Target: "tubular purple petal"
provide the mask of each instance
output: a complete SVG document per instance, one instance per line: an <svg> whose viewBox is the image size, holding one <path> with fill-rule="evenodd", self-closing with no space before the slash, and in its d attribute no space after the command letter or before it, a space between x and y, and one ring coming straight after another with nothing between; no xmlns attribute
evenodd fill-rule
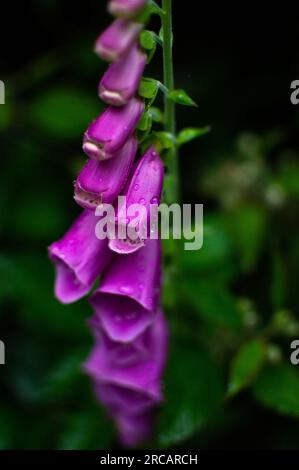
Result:
<svg viewBox="0 0 299 470"><path fill-rule="evenodd" d="M147 328L152 322L156 312L159 300L161 283L161 244L160 240L147 240L145 246L140 250L134 254L123 256L116 256L107 271L98 290L92 296L90 301L95 310L95 314L104 330L110 338L116 341L128 342L133 340Z"/></svg>
<svg viewBox="0 0 299 470"><path fill-rule="evenodd" d="M105 110L98 118L93 121L85 133L84 137L83 148L84 152L91 158L95 160L104 160L113 157L117 151L121 149L126 142L133 133L141 117L144 110L144 102L137 98L132 98L126 105L120 108L110 107Z"/></svg>
<svg viewBox="0 0 299 470"><path fill-rule="evenodd" d="M125 409L128 414L138 414L143 413L153 407L153 402L152 398L138 391L131 390L122 386L106 384L101 382L99 383L95 383L94 390L96 396L100 402L104 404L110 415L115 417L121 415Z"/></svg>
<svg viewBox="0 0 299 470"><path fill-rule="evenodd" d="M124 414L119 416L117 420L117 424L119 435L120 440L123 445L130 448L137 446L141 443L146 441L150 439L152 435L153 427L153 412L149 412L138 415L130 415Z"/></svg>
<svg viewBox="0 0 299 470"><path fill-rule="evenodd" d="M136 139L133 135L118 152L111 159L104 161L99 161L89 160L84 167L79 175L75 184L75 191L74 198L81 207L92 210L96 208L99 204L106 203L113 203L125 185L136 155L138 145Z"/></svg>
<svg viewBox="0 0 299 470"><path fill-rule="evenodd" d="M132 16L139 12L146 4L148 0L110 0L110 1L108 5L108 11L115 16L128 17Z"/></svg>
<svg viewBox="0 0 299 470"><path fill-rule="evenodd" d="M167 326L162 312L159 312L151 326L141 335L132 342L128 343L121 343L112 341L103 331L97 331L96 342L90 356L84 364L84 369L100 387L100 384L119 386L134 392L139 392L150 398L155 403L160 402L163 398L161 390L161 376L163 372L165 364L167 352L168 335Z"/></svg>
<svg viewBox="0 0 299 470"><path fill-rule="evenodd" d="M130 447L134 446L148 439L152 433L154 413L157 406L163 399L161 381L167 357L168 341L168 330L163 313L159 311L152 325L141 335L136 338L133 342L125 344L111 341L102 330L98 328L97 319L91 319L91 326L95 331L96 343L89 357L83 367L93 380L96 397L106 406L109 415L115 420L118 430L120 439L123 445Z"/></svg>
<svg viewBox="0 0 299 470"><path fill-rule="evenodd" d="M99 87L99 94L102 100L113 106L122 106L128 102L136 93L143 73L146 62L146 56L136 44L130 49L126 55L121 58L118 62L111 64L101 81Z"/></svg>
<svg viewBox="0 0 299 470"><path fill-rule="evenodd" d="M74 223L62 239L52 244L49 248L49 254L50 258L54 263L56 268L55 295L60 302L66 304L74 302L86 295L91 289L95 281L101 274L111 260L111 251L109 250L107 240L97 240L95 233L95 227L98 220L92 212L84 211Z"/></svg>
<svg viewBox="0 0 299 470"><path fill-rule="evenodd" d="M136 226L136 238L133 240L128 236L124 239L112 238L109 242L109 247L111 250L121 254L128 254L133 253L140 249L144 244L144 239L148 237L151 229L150 224L150 205L159 205L163 186L164 168L162 160L153 145L137 163L132 171L132 175L124 191L124 195L127 199L118 207L117 220L117 225L123 225L124 231L128 235L128 226L130 225L132 229ZM130 218L127 213L128 208L136 203L144 208L144 211L137 211L137 216Z"/></svg>
<svg viewBox="0 0 299 470"><path fill-rule="evenodd" d="M115 62L120 59L137 39L143 27L142 23L138 23L125 19L116 19L98 38L95 45L95 52L104 60L111 62Z"/></svg>

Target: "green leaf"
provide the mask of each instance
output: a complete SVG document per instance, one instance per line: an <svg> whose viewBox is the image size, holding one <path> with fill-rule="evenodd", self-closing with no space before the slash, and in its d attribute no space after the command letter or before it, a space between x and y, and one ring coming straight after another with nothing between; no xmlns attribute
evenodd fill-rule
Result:
<svg viewBox="0 0 299 470"><path fill-rule="evenodd" d="M192 106L197 107L197 105L193 100L184 90L180 89L178 90L174 90L169 92L168 94L168 98L178 104L184 105L187 106Z"/></svg>
<svg viewBox="0 0 299 470"><path fill-rule="evenodd" d="M139 88L139 95L142 97L153 101L155 98L157 94L159 88L159 84L158 81L150 78L142 78Z"/></svg>
<svg viewBox="0 0 299 470"><path fill-rule="evenodd" d="M146 30L142 32L140 36L140 43L142 47L146 50L150 51L156 46L156 42L154 33L151 31Z"/></svg>
<svg viewBox="0 0 299 470"><path fill-rule="evenodd" d="M266 358L266 345L261 341L257 340L253 340L243 345L234 358L232 362L230 371L228 392L229 396L234 395L247 386L255 379L262 367Z"/></svg>
<svg viewBox="0 0 299 470"><path fill-rule="evenodd" d="M19 238L23 240L37 241L39 242L44 241L45 245L51 238L54 238L64 225L67 214L67 209L61 202L61 198L64 194L59 186L54 188L51 184L51 179L42 180L37 178L34 189L34 191L29 191L24 194L15 208L13 220L14 230ZM44 194L43 198L39 197L40 194ZM47 178L46 173L43 177Z"/></svg>
<svg viewBox="0 0 299 470"><path fill-rule="evenodd" d="M271 290L271 294L272 304L275 311L282 308L286 305L287 291L287 286L286 265L285 261L283 257L280 253L273 250L272 257L272 275Z"/></svg>
<svg viewBox="0 0 299 470"><path fill-rule="evenodd" d="M99 406L92 406L86 410L81 411L77 413L71 413L65 430L60 437L58 447L59 450L96 450L105 448L105 449L109 448L113 434L113 430L111 425L103 415Z"/></svg>
<svg viewBox="0 0 299 470"><path fill-rule="evenodd" d="M0 408L0 451L12 449L13 443L13 430L19 423L18 415L16 410L12 408L8 408L7 400Z"/></svg>
<svg viewBox="0 0 299 470"><path fill-rule="evenodd" d="M299 418L299 373L296 367L286 364L282 364L280 365L266 368L260 375L252 388L252 392L256 400L264 406L271 408L281 414Z"/></svg>
<svg viewBox="0 0 299 470"><path fill-rule="evenodd" d="M211 218L206 218L204 224L204 243L202 249L195 251L190 251L182 250L182 266L186 275L189 273L196 275L210 274L218 276L219 273L227 272L231 272L233 265L232 259L233 247L228 233L218 221Z"/></svg>
<svg viewBox="0 0 299 470"><path fill-rule="evenodd" d="M224 222L231 233L232 238L239 256L241 268L245 271L252 269L255 265L260 254L266 235L268 224L268 220L267 213L263 207L252 204L246 205L244 204L225 214Z"/></svg>
<svg viewBox="0 0 299 470"><path fill-rule="evenodd" d="M208 127L198 128L187 128L180 131L177 137L177 139L178 145L182 145L187 143L206 134L210 132L211 128L207 126Z"/></svg>
<svg viewBox="0 0 299 470"><path fill-rule="evenodd" d="M165 12L154 0L150 0L149 4L150 10L152 14L159 14L157 15L162 16L166 13Z"/></svg>
<svg viewBox="0 0 299 470"><path fill-rule="evenodd" d="M159 31L159 37L163 45L164 41L164 33L163 26L162 26ZM174 37L173 33L171 33L171 43L173 46L173 41Z"/></svg>
<svg viewBox="0 0 299 470"><path fill-rule="evenodd" d="M90 121L100 114L102 107L98 102L87 95L76 89L63 88L49 90L45 93L40 95L32 104L28 111L29 118L34 125L40 130L59 138L73 138L78 136L88 125Z"/></svg>
<svg viewBox="0 0 299 470"><path fill-rule="evenodd" d="M175 147L176 143L175 137L170 133L168 132L161 131L159 132L155 132L155 135L156 137L159 141L161 149L170 149Z"/></svg>
<svg viewBox="0 0 299 470"><path fill-rule="evenodd" d="M155 53L157 45L157 42L161 43L160 39L154 32L145 30L141 33L140 38L140 43L142 47L145 51L147 55L147 63L150 63Z"/></svg>
<svg viewBox="0 0 299 470"><path fill-rule="evenodd" d="M13 121L13 113L11 104L7 103L4 105L0 105L0 130L5 130L10 126Z"/></svg>
<svg viewBox="0 0 299 470"><path fill-rule="evenodd" d="M149 114L154 122L162 123L164 121L164 117L163 112L158 108L153 106L149 108Z"/></svg>
<svg viewBox="0 0 299 470"><path fill-rule="evenodd" d="M163 27L161 27L159 31L159 36L161 41L164 42L164 34Z"/></svg>
<svg viewBox="0 0 299 470"><path fill-rule="evenodd" d="M271 331L275 334L280 336L283 335L287 337L296 337L299 333L299 324L297 318L293 315L291 311L285 310L277 310L274 314L271 320L270 325Z"/></svg>
<svg viewBox="0 0 299 470"><path fill-rule="evenodd" d="M160 447L170 446L191 437L196 432L200 430L217 412L222 400L223 394L223 390L222 377L219 369L213 362L200 351L192 349L192 350L185 346L181 346L171 355L166 376L166 392L165 390L166 401L161 411L160 420L158 430L158 443Z"/></svg>
<svg viewBox="0 0 299 470"><path fill-rule="evenodd" d="M234 328L239 328L242 324L242 319L234 298L225 287L212 280L207 279L198 280L190 278L185 280L181 281L180 285L183 297L187 300L197 313L207 321L219 325Z"/></svg>
<svg viewBox="0 0 299 470"><path fill-rule="evenodd" d="M294 158L289 158L282 162L277 180L277 182L288 195L294 198L299 199L299 163L297 157L292 157Z"/></svg>
<svg viewBox="0 0 299 470"><path fill-rule="evenodd" d="M25 254L19 254L12 257L0 256L0 270L4 270L4 275L7 276L7 292L1 292L5 300L9 300L14 305L23 325L28 325L32 332L37 330L39 334L56 334L63 335L67 334L73 341L89 337L88 330L84 323L85 319L88 314L84 300L75 304L67 306L61 304L55 299L53 290L54 278L54 270L52 264L47 256L46 249L43 250L39 254L29 251ZM18 291L18 296L13 295ZM41 304L43 313L41 316Z"/></svg>
<svg viewBox="0 0 299 470"><path fill-rule="evenodd" d="M45 384L43 390L43 396L50 399L57 398L63 399L66 394L73 393L73 390L78 387L78 384L83 377L83 373L81 369L81 365L88 355L88 351L85 348L80 351L75 351L65 357L64 356L47 375Z"/></svg>
<svg viewBox="0 0 299 470"><path fill-rule="evenodd" d="M144 132L148 131L149 127L150 129L151 127L152 122L150 114L147 112L145 112L140 120L138 124L137 129L143 132Z"/></svg>

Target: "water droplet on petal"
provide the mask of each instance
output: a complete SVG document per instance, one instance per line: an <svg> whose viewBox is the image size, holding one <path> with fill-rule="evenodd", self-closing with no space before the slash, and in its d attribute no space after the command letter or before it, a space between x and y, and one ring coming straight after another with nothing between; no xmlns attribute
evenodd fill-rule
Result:
<svg viewBox="0 0 299 470"><path fill-rule="evenodd" d="M132 293L132 288L129 286L121 286L119 289L120 292L124 294L128 295Z"/></svg>
<svg viewBox="0 0 299 470"><path fill-rule="evenodd" d="M145 205L146 204L146 200L144 198L140 198L139 202L141 205Z"/></svg>

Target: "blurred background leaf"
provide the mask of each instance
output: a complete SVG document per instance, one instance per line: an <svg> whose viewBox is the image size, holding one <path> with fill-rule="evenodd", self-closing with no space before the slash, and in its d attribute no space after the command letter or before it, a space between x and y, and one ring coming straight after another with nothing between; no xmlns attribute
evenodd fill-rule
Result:
<svg viewBox="0 0 299 470"><path fill-rule="evenodd" d="M89 95L84 95L81 90L68 87L64 88L56 88L48 90L36 98L29 109L29 117L34 124L42 131L48 133L55 138L76 138L81 135L83 130L87 127L90 121L99 115L104 106L97 99L91 99Z"/></svg>
<svg viewBox="0 0 299 470"><path fill-rule="evenodd" d="M193 350L185 346L180 348L176 345L176 350L170 358L166 379L166 403L163 407L160 419L160 426L158 430L159 440L159 444L162 448L168 446L176 444L190 437L197 431L201 429L219 408L223 395L223 387L221 373L219 369L211 360L199 351L195 355Z"/></svg>
<svg viewBox="0 0 299 470"><path fill-rule="evenodd" d="M243 345L234 358L231 365L231 369L229 379L228 391L229 395L233 395L237 393L252 382L258 374L266 358L266 346L262 341L254 340Z"/></svg>
<svg viewBox="0 0 299 470"><path fill-rule="evenodd" d="M254 397L264 406L269 407L282 414L285 414L294 417L299 417L299 375L297 370L293 366L285 364L279 365L281 366L268 368L263 372L257 380L252 389Z"/></svg>

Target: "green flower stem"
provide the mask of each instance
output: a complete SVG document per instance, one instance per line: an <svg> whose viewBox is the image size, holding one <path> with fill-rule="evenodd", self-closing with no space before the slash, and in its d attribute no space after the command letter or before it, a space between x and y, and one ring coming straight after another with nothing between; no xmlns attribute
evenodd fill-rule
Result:
<svg viewBox="0 0 299 470"><path fill-rule="evenodd" d="M176 309L177 301L176 288L173 287L178 283L179 265L179 256L180 250L176 239L173 243L164 245L164 254L168 260L165 265L164 305L171 310L173 315ZM162 0L162 6L164 13L162 16L163 38L164 85L169 92L174 89L173 55L172 8L172 0ZM177 146L169 148L166 162L167 168L167 172L165 180L165 202L170 205L179 202L179 174L178 155ZM168 98L168 93L165 93L164 104L164 125L165 131L171 134L175 137L176 133L176 128L175 103Z"/></svg>
<svg viewBox="0 0 299 470"><path fill-rule="evenodd" d="M172 46L173 42L172 23L172 0L162 0L162 6L164 13L162 16L163 36L163 51L164 73L164 86L171 92L174 88L173 57L173 50ZM179 179L178 156L177 149L174 148L169 151L168 165L169 187L167 187L167 201L169 204L179 202ZM167 97L166 93L164 103L165 125L165 131L171 133L174 137L176 133L175 103Z"/></svg>

